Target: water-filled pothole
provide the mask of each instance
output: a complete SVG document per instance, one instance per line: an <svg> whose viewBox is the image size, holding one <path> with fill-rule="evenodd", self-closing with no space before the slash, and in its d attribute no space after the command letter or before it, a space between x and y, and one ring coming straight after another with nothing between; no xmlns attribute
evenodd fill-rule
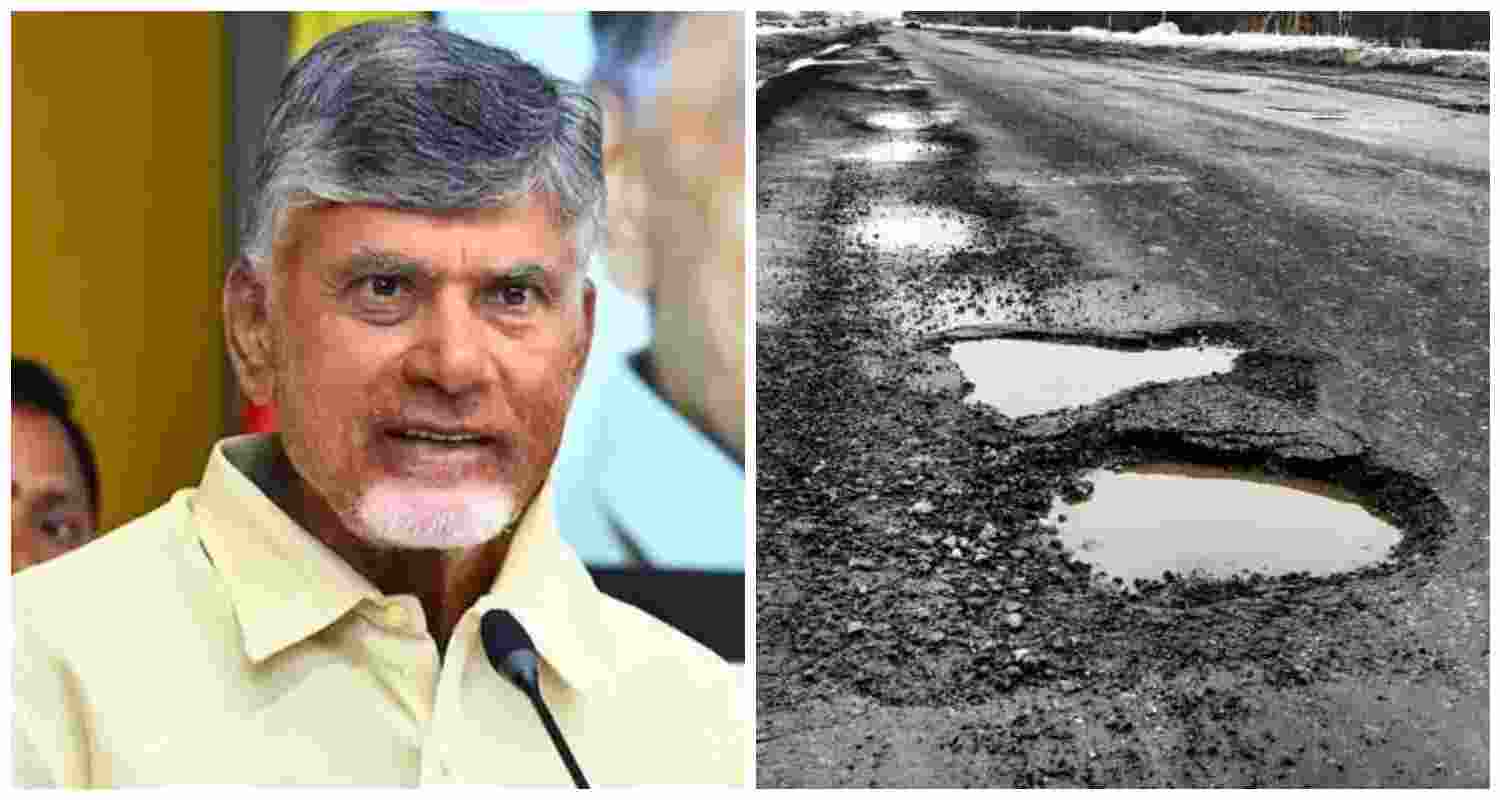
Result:
<svg viewBox="0 0 1500 800"><path fill-rule="evenodd" d="M843 154L840 158L877 163L903 163L923 161L933 161L952 156L956 152L954 148L945 144L926 142L903 138L892 137L890 140L874 144Z"/></svg>
<svg viewBox="0 0 1500 800"><path fill-rule="evenodd" d="M928 79L912 78L885 82L863 81L854 84L857 89L868 92L887 94L901 94L921 92L925 92L936 82Z"/></svg>
<svg viewBox="0 0 1500 800"><path fill-rule="evenodd" d="M849 66L867 64L867 60L859 59L837 59L829 60L814 58L804 58L791 63L782 74L788 74L810 66Z"/></svg>
<svg viewBox="0 0 1500 800"><path fill-rule="evenodd" d="M975 387L972 400L989 404L1008 416L1019 417L1090 404L1120 391L1143 383L1170 381L1230 371L1240 350L1224 346L1203 346L1133 352L1084 345L1011 339L981 339L953 343L951 356L965 376Z"/></svg>
<svg viewBox="0 0 1500 800"><path fill-rule="evenodd" d="M1351 570L1384 559L1401 539L1401 531L1368 511L1353 496L1333 484L1311 480L1273 478L1258 470L1205 465L1145 464L1119 471L1097 470L1086 477L1095 486L1091 497L1077 504L1056 500L1049 517L1058 529L1062 544L1080 560L1089 562L1106 575L1128 583L1136 579L1160 579L1164 573L1221 578L1254 572L1269 575L1303 572L1320 575Z"/></svg>
<svg viewBox="0 0 1500 800"><path fill-rule="evenodd" d="M852 46L848 43L839 43L828 46L814 54L811 58L821 58L843 50Z"/></svg>
<svg viewBox="0 0 1500 800"><path fill-rule="evenodd" d="M981 221L978 217L958 212L941 210L931 207L907 204L874 206L867 217L850 227L848 234L866 246L889 250L907 250L940 251L967 246L973 242Z"/></svg>
<svg viewBox="0 0 1500 800"><path fill-rule="evenodd" d="M928 111L891 111L871 113L863 120L872 127L885 130L898 131L920 130L954 122L959 117L955 109L939 109Z"/></svg>

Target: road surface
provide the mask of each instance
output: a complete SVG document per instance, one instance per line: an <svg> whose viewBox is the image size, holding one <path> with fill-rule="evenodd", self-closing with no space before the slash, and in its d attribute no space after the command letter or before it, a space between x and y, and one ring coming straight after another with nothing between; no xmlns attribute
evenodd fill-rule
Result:
<svg viewBox="0 0 1500 800"><path fill-rule="evenodd" d="M1084 56L1020 38L895 29L765 85L758 93L757 211L758 780L761 785L1488 786L1488 116L1445 108L1464 84L1383 74L1363 92L1352 79L1285 66L1257 73L1143 58ZM1171 457L1253 464L1351 487L1408 532L1392 562L1356 573L1203 586L1166 581L1137 594L1107 592L1051 541L1042 517L1089 467ZM1011 333L1152 346L1220 338L1250 353L1230 377L1155 386L1085 409L1014 420L976 406L947 354L954 337Z"/></svg>

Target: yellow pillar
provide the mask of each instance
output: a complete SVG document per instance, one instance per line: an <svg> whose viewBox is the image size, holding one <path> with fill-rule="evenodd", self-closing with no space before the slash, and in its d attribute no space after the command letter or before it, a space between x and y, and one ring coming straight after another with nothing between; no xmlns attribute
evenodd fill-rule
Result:
<svg viewBox="0 0 1500 800"><path fill-rule="evenodd" d="M289 57L294 61L303 55L325 36L339 30L362 22L379 19L423 19L430 15L426 12L292 12Z"/></svg>
<svg viewBox="0 0 1500 800"><path fill-rule="evenodd" d="M45 13L13 14L12 219L12 354L43 360L73 389L76 417L95 445L101 476L101 524L106 531L163 503L174 490L197 484L212 444L221 434L225 383L219 289L224 260L222 159L226 122L224 35L215 13Z"/></svg>

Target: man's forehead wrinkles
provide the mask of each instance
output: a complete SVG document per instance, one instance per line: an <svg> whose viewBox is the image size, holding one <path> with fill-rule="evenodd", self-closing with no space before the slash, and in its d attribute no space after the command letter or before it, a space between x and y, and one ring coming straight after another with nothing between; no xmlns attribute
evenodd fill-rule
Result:
<svg viewBox="0 0 1500 800"><path fill-rule="evenodd" d="M432 266L426 260L396 251L367 246L357 247L354 253L344 261L343 267L357 271L375 269L405 273L420 272L432 272Z"/></svg>
<svg viewBox="0 0 1500 800"><path fill-rule="evenodd" d="M396 251L373 247L361 247L343 263L345 268L353 272L377 271L459 280L482 280L498 278L518 279L528 277L564 276L564 270L532 256L518 256L511 258L490 256L470 258L467 247L461 250L457 265L446 267L423 258Z"/></svg>

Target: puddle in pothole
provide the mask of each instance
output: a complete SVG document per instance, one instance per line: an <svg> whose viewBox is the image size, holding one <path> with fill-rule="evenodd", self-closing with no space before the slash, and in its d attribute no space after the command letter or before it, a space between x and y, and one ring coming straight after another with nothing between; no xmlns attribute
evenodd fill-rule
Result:
<svg viewBox="0 0 1500 800"><path fill-rule="evenodd" d="M877 112L865 117L865 121L872 127L886 130L899 131L919 130L957 121L958 113L953 109L940 109L929 111L897 111Z"/></svg>
<svg viewBox="0 0 1500 800"><path fill-rule="evenodd" d="M951 356L967 379L976 385L970 400L989 404L1007 416L1019 417L1090 404L1122 390L1149 382L1164 382L1230 371L1240 350L1222 346L1199 346L1132 352L1084 345L1009 339L984 339L954 342Z"/></svg>
<svg viewBox="0 0 1500 800"><path fill-rule="evenodd" d="M1085 477L1095 487L1091 498L1075 505L1056 500L1048 518L1057 527L1062 544L1077 558L1128 584L1135 579L1160 579L1163 572L1221 578L1254 572L1271 575L1305 571L1317 575L1351 570L1384 559L1401 538L1400 530L1370 513L1349 494L1333 484L1311 480L1273 478L1258 470L1203 465L1145 464L1118 471L1098 470Z"/></svg>
<svg viewBox="0 0 1500 800"><path fill-rule="evenodd" d="M848 228L848 234L863 245L886 250L920 250L929 252L955 249L972 244L981 221L978 217L954 211L942 211L925 205L876 205L866 217Z"/></svg>
<svg viewBox="0 0 1500 800"><path fill-rule="evenodd" d="M802 58L790 62L784 70L768 77L757 80L756 87L757 92L772 80L789 75L805 68L816 66L823 67L863 65L870 63L866 60L859 59L825 60L815 56Z"/></svg>
<svg viewBox="0 0 1500 800"><path fill-rule="evenodd" d="M886 94L907 93L925 91L936 82L927 79L914 78L889 82L860 81L852 85L856 88L863 91Z"/></svg>
<svg viewBox="0 0 1500 800"><path fill-rule="evenodd" d="M840 159L864 161L875 163L902 163L938 160L952 156L956 149L948 145L925 142L909 139L892 137L890 140L870 145L841 155Z"/></svg>
<svg viewBox="0 0 1500 800"><path fill-rule="evenodd" d="M848 66L865 64L869 62L861 59L843 59L827 60L812 58L804 58L791 63L782 75L788 74L810 66Z"/></svg>

